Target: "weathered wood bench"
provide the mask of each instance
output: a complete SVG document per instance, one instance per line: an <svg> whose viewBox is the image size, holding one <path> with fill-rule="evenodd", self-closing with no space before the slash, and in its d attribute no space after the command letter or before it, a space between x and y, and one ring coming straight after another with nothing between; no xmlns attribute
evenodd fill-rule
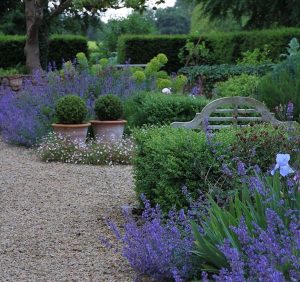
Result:
<svg viewBox="0 0 300 282"><path fill-rule="evenodd" d="M234 125L238 127L248 126L250 124L260 122L270 123L274 125L281 125L295 128L299 126L297 122L282 122L276 119L274 116L263 103L255 99L247 97L234 96L236 97L227 97L214 100L205 106L200 113L197 113L193 120L188 122L173 122L170 126L191 129L196 129L201 128L205 131L225 128Z"/></svg>

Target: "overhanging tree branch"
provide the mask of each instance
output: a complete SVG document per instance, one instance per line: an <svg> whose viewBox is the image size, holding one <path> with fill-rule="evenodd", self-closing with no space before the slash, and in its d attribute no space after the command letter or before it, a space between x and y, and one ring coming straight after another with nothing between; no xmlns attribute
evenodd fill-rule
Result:
<svg viewBox="0 0 300 282"><path fill-rule="evenodd" d="M60 3L60 5L54 10L50 13L50 18L54 17L62 13L68 8L71 6L73 0L67 0L65 1Z"/></svg>

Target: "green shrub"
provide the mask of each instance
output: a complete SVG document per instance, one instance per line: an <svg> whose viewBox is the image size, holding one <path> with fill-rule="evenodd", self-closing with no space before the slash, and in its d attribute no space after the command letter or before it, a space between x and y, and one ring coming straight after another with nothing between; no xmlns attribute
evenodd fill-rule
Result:
<svg viewBox="0 0 300 282"><path fill-rule="evenodd" d="M84 100L77 96L73 95L68 95L59 99L56 104L55 110L59 123L68 124L79 124L83 122L86 117L88 111L85 103Z"/></svg>
<svg viewBox="0 0 300 282"><path fill-rule="evenodd" d="M272 61L277 61L279 57L285 50L285 46L293 37L300 38L300 28L280 28L282 29L252 31L217 33L208 34L202 37L202 41L205 41L205 45L209 51L211 64L230 64L235 63L238 59L242 58L242 53L256 48L263 49L266 44L271 47L269 55ZM158 53L165 53L169 60L165 69L169 72L176 71L184 65L177 58L181 48L185 46L187 39L195 43L199 40L199 36L183 35L133 35L124 35L119 38L118 45L118 59L119 63L123 63L130 58L132 63L146 63Z"/></svg>
<svg viewBox="0 0 300 282"><path fill-rule="evenodd" d="M197 112L200 112L209 101L203 97L195 98L178 95L165 95L161 93L148 93L144 92L142 93L138 93L128 99L125 103L125 116L129 127L140 127L146 124L149 125L158 125L169 124L175 121L187 121L192 120Z"/></svg>
<svg viewBox="0 0 300 282"><path fill-rule="evenodd" d="M260 78L259 77L254 75L243 74L239 76L234 76L223 82L218 82L213 90L214 95L215 95L219 97L242 96L249 96L254 95L260 80Z"/></svg>
<svg viewBox="0 0 300 282"><path fill-rule="evenodd" d="M81 71L87 70L89 68L89 64L85 54L82 52L80 52L76 54L76 58L77 68Z"/></svg>
<svg viewBox="0 0 300 282"><path fill-rule="evenodd" d="M6 69L0 68L0 77L3 76L9 76L19 74L19 72L16 68L12 68Z"/></svg>
<svg viewBox="0 0 300 282"><path fill-rule="evenodd" d="M292 162L296 161L293 151L300 147L299 139L290 139L286 128L271 125L269 124L257 124L249 127L239 129L235 134L235 139L231 146L231 154L233 155L245 164L249 168L258 165L263 172L267 172L274 160L277 153L289 153L292 157Z"/></svg>
<svg viewBox="0 0 300 282"><path fill-rule="evenodd" d="M168 59L165 54L160 53L149 61L146 65L144 72L142 69L132 68L131 71L133 74L133 78L136 82L141 83L145 82L151 85L155 80L156 84L156 88L160 91L165 88L171 88L173 93L183 93L183 90L188 80L185 75L171 76L168 75L167 72L160 70L165 66L168 61Z"/></svg>
<svg viewBox="0 0 300 282"><path fill-rule="evenodd" d="M300 59L300 55L299 55L289 57L284 61L275 67L273 71L262 78L258 86L257 93L257 98L262 101L272 110L276 112L276 107L280 107L280 104L284 109L290 101L294 104L294 118L300 122Z"/></svg>
<svg viewBox="0 0 300 282"><path fill-rule="evenodd" d="M261 76L265 74L272 69L273 64L268 64L255 66L243 65L228 65L222 64L224 65L203 65L192 67L187 67L183 68L178 72L182 73L188 77L190 83L192 84L196 82L201 78L203 88L203 92L206 96L211 97L213 88L215 83L224 81L228 80L231 76L238 76L244 74L252 75Z"/></svg>
<svg viewBox="0 0 300 282"><path fill-rule="evenodd" d="M220 163L212 153L206 141L206 135L202 132L198 133L191 130L165 127L136 131L135 136L137 143L137 150L134 162L134 168L135 190L138 196L143 193L152 204L159 204L163 211L169 211L172 207L181 208L189 206L187 201L181 190L183 186L186 186L193 199L196 199L200 193L206 193L210 191L220 198L224 197L222 189L226 190L232 188L229 184L232 180L222 172ZM217 154L222 155L223 148L228 147L234 137L232 133L225 134L223 133L217 138L223 141Z"/></svg>
<svg viewBox="0 0 300 282"><path fill-rule="evenodd" d="M114 95L105 95L107 96L102 96L98 98L95 102L94 110L95 110L96 115L99 120L117 120L122 117L123 113L123 106L121 101L120 98Z"/></svg>
<svg viewBox="0 0 300 282"><path fill-rule="evenodd" d="M87 54L88 49L87 46L87 41L85 37L69 35L54 35L50 37L49 46L49 62L55 62L58 67L62 66L62 61L73 60L76 56L77 53L82 52ZM17 65L25 65L25 61L26 59L24 54L25 40L25 36L20 36L0 35L0 67L3 68L15 67Z"/></svg>
<svg viewBox="0 0 300 282"><path fill-rule="evenodd" d="M273 162L278 152L291 153L295 148L299 148L299 143L292 143L282 128L275 128L271 125L257 125L252 127L242 128L227 128L218 132L214 136L209 138L202 132L197 133L191 130L166 127L145 129L134 132L137 143L137 150L134 165L135 190L139 197L143 192L153 204L159 204L164 211L168 211L174 206L178 208L187 207L187 200L180 190L183 186L187 187L192 198L196 200L200 194L209 192L220 203L224 203L232 192L240 187L238 177L241 162L245 163L245 172L259 164L261 171L267 172Z"/></svg>
<svg viewBox="0 0 300 282"><path fill-rule="evenodd" d="M272 61L269 56L270 52L270 49L267 44L262 48L264 49L255 48L255 49L251 51L249 50L245 52L242 52L242 58L237 61L238 64L243 65L259 65L268 63L272 63Z"/></svg>

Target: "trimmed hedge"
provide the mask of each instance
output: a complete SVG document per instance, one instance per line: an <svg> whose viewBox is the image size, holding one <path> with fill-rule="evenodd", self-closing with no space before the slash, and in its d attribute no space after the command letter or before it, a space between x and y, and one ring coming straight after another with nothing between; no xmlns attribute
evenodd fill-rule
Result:
<svg viewBox="0 0 300 282"><path fill-rule="evenodd" d="M50 37L49 48L49 62L55 62L59 68L62 64L62 60L66 61L75 59L77 53L82 52L86 54L88 54L88 46L86 37L71 35L54 35Z"/></svg>
<svg viewBox="0 0 300 282"><path fill-rule="evenodd" d="M129 124L127 124L130 128L139 127L146 125L160 125L169 124L175 121L188 121L193 119L196 112L200 112L208 103L210 101L202 97L195 98L187 96L171 94L172 95L167 95L160 93L152 93L142 92L130 97L125 103L125 117Z"/></svg>
<svg viewBox="0 0 300 282"><path fill-rule="evenodd" d="M242 52L259 48L263 48L266 43L271 50L270 55L271 59L278 60L280 54L286 53L286 47L291 38L295 37L300 39L300 28L280 28L282 29L270 30L248 31L239 32L217 33L210 34L202 37L210 51L212 62L214 64L230 64L235 63L238 58L241 58ZM163 53L167 55L169 61L166 67L167 71L176 71L184 65L179 62L178 55L179 51L185 44L187 39L197 42L199 37L188 35L124 35L119 38L118 45L118 59L119 63L123 63L129 59L131 64L146 63L159 53Z"/></svg>
<svg viewBox="0 0 300 282"><path fill-rule="evenodd" d="M62 60L67 60L75 58L78 52L82 52L87 53L88 49L87 43L87 39L81 36L65 35L54 35L50 37L49 46L49 62L55 62L59 68L62 64ZM7 68L14 67L17 65L25 65L26 59L24 53L25 40L25 36L20 36L0 35L0 68Z"/></svg>
<svg viewBox="0 0 300 282"><path fill-rule="evenodd" d="M25 42L25 38L26 37L22 36L0 35L0 67L3 68L9 68L16 67L16 65L25 65L25 57L24 52Z"/></svg>

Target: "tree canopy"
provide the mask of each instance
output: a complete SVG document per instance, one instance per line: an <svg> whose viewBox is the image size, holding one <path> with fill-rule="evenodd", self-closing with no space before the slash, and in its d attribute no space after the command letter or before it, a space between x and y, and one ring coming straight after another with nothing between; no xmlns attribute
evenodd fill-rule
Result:
<svg viewBox="0 0 300 282"><path fill-rule="evenodd" d="M220 18L225 19L230 13L236 20L241 21L243 17L247 17L248 20L244 26L245 29L258 29L267 28L275 26L300 26L300 20L299 16L300 12L300 5L299 0L249 0L198 0L199 3L203 3L204 13L210 16L211 19L215 19Z"/></svg>

